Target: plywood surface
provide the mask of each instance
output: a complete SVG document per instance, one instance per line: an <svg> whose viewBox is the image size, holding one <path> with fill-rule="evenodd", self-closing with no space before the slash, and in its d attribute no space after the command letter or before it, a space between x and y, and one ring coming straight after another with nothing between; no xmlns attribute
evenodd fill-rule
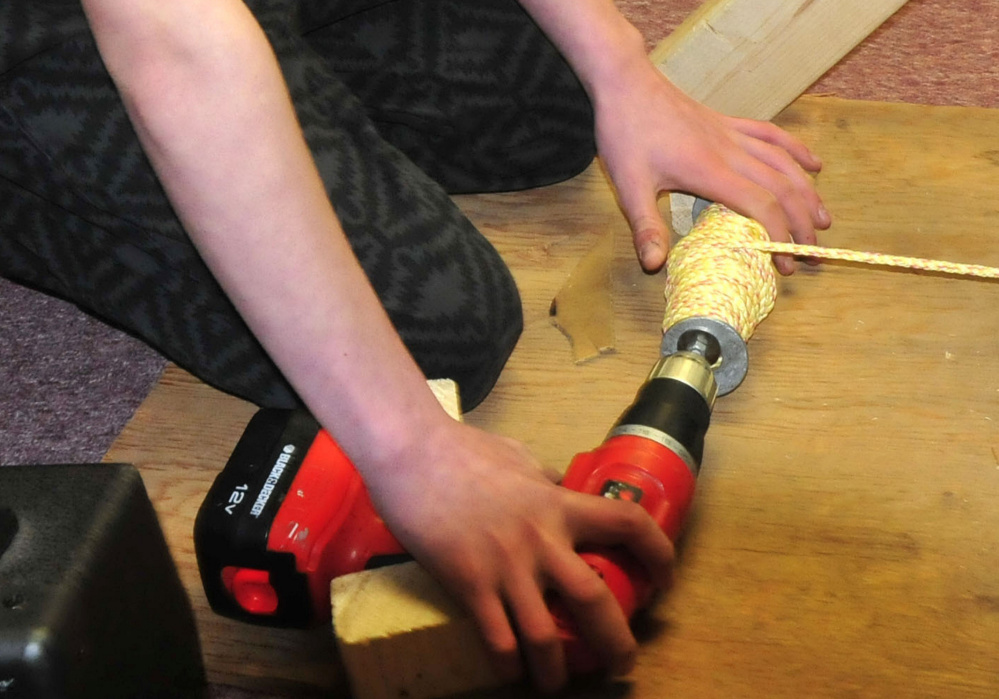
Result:
<svg viewBox="0 0 999 699"><path fill-rule="evenodd" d="M776 309L750 342L750 372L742 387L716 404L694 511L682 545L675 585L639 623L642 645L638 667L626 683L574 690L572 694L599 697L993 697L999 695L999 290L995 283L871 269L830 262L781 281ZM505 255L523 292L526 332L493 394L465 420L522 440L548 464L562 469L576 452L594 447L631 399L658 352L663 280L640 273L625 224L596 166L569 183L532 192L461 197L459 203ZM998 265L999 116L995 111L861 103L810 97L798 101L778 120L803 138L827 163L818 183L836 224L821 240L828 245ZM112 449L107 459L137 463L142 472L197 610L209 672L214 680L271 689L344 688L329 634L267 631L220 619L206 609L189 541L194 514L217 469L221 468L253 409L170 369ZM583 256L610 230L617 236L612 263L616 351L577 366L568 342L548 317L550 302Z"/></svg>

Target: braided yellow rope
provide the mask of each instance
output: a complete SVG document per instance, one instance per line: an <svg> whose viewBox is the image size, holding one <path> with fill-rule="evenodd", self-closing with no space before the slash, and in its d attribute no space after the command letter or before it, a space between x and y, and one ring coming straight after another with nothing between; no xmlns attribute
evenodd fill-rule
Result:
<svg viewBox="0 0 999 699"><path fill-rule="evenodd" d="M667 307L663 323L664 330L683 320L693 317L707 317L727 322L746 341L772 309L776 298L776 279L770 256L775 253L848 261L872 265L898 267L958 275L999 279L999 268L816 246L771 242L761 224L714 203L703 212L693 229L671 251L667 264L667 282L665 292Z"/></svg>
<svg viewBox="0 0 999 699"><path fill-rule="evenodd" d="M825 248L820 246L767 242L752 243L753 249L769 253L784 253L808 257L849 261L878 266L888 266L944 273L952 275L999 279L999 268L986 266L878 253L863 252L837 248Z"/></svg>
<svg viewBox="0 0 999 699"><path fill-rule="evenodd" d="M717 205L712 205L702 213L693 229L671 251L667 261L667 277L665 293L667 304L663 325L664 331L679 322L692 317L708 317L726 322L747 342L757 326L772 310L776 297L776 279L769 253L753 249L754 245L768 241L765 229L757 222Z"/></svg>

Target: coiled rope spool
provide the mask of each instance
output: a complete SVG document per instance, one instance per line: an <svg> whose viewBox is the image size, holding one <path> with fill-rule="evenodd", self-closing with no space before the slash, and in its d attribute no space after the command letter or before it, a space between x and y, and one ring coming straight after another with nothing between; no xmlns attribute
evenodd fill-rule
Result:
<svg viewBox="0 0 999 699"><path fill-rule="evenodd" d="M666 307L663 323L662 355L667 355L686 349L693 336L710 336L718 345L714 368L720 396L738 387L748 370L748 353L746 344L758 326L774 308L776 297L776 275L771 259L772 253L780 253L985 278L999 279L999 268L824 247L771 242L762 224L713 203L701 213L693 229L671 251L667 262Z"/></svg>
<svg viewBox="0 0 999 699"><path fill-rule="evenodd" d="M716 357L711 357L720 396L730 392L741 383L748 370L748 352L746 344L758 325L773 309L776 298L776 281L770 254L752 249L752 243L768 241L767 233L761 224L714 203L700 215L694 228L671 251L667 261L667 277L665 293L667 304L663 324L662 355L668 355L684 349L694 335L707 336L717 342Z"/></svg>

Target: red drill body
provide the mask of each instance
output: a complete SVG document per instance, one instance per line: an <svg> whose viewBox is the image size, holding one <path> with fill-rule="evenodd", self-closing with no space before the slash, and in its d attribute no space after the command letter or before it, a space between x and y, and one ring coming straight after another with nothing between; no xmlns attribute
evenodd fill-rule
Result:
<svg viewBox="0 0 999 699"><path fill-rule="evenodd" d="M635 502L647 511L671 541L677 541L693 499L705 436L716 389L710 367L702 357L684 353L660 361L632 404L619 419L607 440L593 451L577 455L573 460L562 482L563 486L582 492ZM651 601L655 586L642 566L623 549L604 549L583 550L580 555L604 580L628 618ZM580 639L571 619L556 599L552 607L565 647L569 666L578 671L593 669L599 661Z"/></svg>
<svg viewBox="0 0 999 699"><path fill-rule="evenodd" d="M329 435L303 411L261 410L252 420L224 470L219 475L200 510L195 527L195 545L206 595L216 612L248 621L270 625L305 626L329 619L329 584L333 577L400 560L406 554L375 511L358 472ZM574 457L561 486L600 496L631 500L646 509L672 541L677 538L693 497L695 480L714 396L712 372L703 359L675 355L661 361L603 445ZM622 550L611 549L580 552L592 567L605 579L627 616L648 603L655 589L642 567ZM570 665L577 669L592 668L594 660L579 641L570 621L555 601L552 608L566 644Z"/></svg>

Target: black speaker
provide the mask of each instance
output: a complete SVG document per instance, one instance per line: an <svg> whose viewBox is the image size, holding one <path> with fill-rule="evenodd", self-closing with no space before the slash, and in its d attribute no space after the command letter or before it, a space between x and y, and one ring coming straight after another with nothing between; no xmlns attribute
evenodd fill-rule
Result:
<svg viewBox="0 0 999 699"><path fill-rule="evenodd" d="M207 688L193 612L137 469L123 464L0 466L0 699L152 698L207 697Z"/></svg>

